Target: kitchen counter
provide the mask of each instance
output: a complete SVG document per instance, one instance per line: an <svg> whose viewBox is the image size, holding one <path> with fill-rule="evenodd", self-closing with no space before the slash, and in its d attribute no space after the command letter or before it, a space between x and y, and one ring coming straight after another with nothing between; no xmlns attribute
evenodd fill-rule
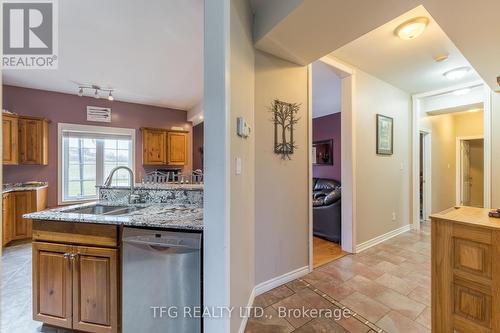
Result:
<svg viewBox="0 0 500 333"><path fill-rule="evenodd" d="M117 205L116 202L103 201L61 207L23 215L23 217L35 220L57 221L66 222L90 223L120 225L138 227L153 227L171 229L194 230L203 231L203 208L185 205L173 205L165 203L154 203L127 205L123 204ZM145 208L121 215L86 214L67 212L74 209L87 207L97 204L106 206L143 207Z"/></svg>
<svg viewBox="0 0 500 333"><path fill-rule="evenodd" d="M457 206L438 213L431 215L431 219L437 219L449 221L454 223L487 228L492 229L500 229L500 218L493 218L488 216L490 209L461 206Z"/></svg>
<svg viewBox="0 0 500 333"><path fill-rule="evenodd" d="M6 193L24 191L30 191L43 189L48 187L48 183L44 182L40 182L38 183L24 183L8 184L4 184L2 188L2 193Z"/></svg>
<svg viewBox="0 0 500 333"><path fill-rule="evenodd" d="M203 190L204 186L203 184L185 184L163 183L138 183L134 185L135 189L146 190L191 190L198 191ZM117 186L98 186L99 189L117 189Z"/></svg>

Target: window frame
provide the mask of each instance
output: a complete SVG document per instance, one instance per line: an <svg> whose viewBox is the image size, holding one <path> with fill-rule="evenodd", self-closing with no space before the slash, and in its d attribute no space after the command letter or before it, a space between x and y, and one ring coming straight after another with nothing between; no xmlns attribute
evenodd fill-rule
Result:
<svg viewBox="0 0 500 333"><path fill-rule="evenodd" d="M135 170L136 150L136 129L115 127L99 126L77 124L65 123L58 123L58 161L57 165L58 175L58 205L63 205L74 204L93 201L97 200L97 197L87 199L65 200L63 193L64 193L64 154L64 147L63 132L68 131L90 133L100 135L125 135L131 137L131 157L132 161L131 166L132 170ZM98 180L99 178L97 174L103 171L98 167L98 163L103 164L103 161L96 160L96 176ZM104 179L103 175L100 176Z"/></svg>

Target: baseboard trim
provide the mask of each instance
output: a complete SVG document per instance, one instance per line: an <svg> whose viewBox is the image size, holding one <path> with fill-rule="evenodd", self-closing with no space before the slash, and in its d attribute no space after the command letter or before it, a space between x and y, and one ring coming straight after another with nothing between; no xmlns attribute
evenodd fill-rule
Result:
<svg viewBox="0 0 500 333"><path fill-rule="evenodd" d="M374 246L390 239L401 234L411 230L411 226L412 225L408 224L407 225L391 231L385 234L381 235L362 243L357 245L355 248L355 253L359 253L365 250Z"/></svg>
<svg viewBox="0 0 500 333"><path fill-rule="evenodd" d="M255 297L255 294L256 288L254 287L249 297L249 299L247 305L247 309L250 309L253 305ZM248 316L244 316L240 325L239 331L237 332L242 333L246 332L245 331L248 320Z"/></svg>
<svg viewBox="0 0 500 333"><path fill-rule="evenodd" d="M301 277L309 273L310 271L309 266L305 266L289 272L282 275L263 282L259 284L255 287L255 297L277 287Z"/></svg>

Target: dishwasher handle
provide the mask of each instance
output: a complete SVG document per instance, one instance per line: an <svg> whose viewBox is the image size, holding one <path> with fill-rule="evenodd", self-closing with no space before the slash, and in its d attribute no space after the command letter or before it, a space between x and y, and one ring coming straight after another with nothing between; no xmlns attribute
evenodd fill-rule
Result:
<svg viewBox="0 0 500 333"><path fill-rule="evenodd" d="M199 249L197 249L183 245L179 244L173 244L162 242L147 241L143 240L131 239L127 239L122 242L130 244L143 246L158 252L164 252L179 253L177 254L199 251Z"/></svg>

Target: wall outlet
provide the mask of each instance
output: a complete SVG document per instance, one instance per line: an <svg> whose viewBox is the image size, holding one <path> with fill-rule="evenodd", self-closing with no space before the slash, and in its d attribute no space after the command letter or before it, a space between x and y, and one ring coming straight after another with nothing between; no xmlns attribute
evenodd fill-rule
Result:
<svg viewBox="0 0 500 333"><path fill-rule="evenodd" d="M235 171L236 175L241 175L242 171L242 162L241 157L237 157L235 163L236 161Z"/></svg>
<svg viewBox="0 0 500 333"><path fill-rule="evenodd" d="M396 221L396 214L394 211L392 214L392 221Z"/></svg>

